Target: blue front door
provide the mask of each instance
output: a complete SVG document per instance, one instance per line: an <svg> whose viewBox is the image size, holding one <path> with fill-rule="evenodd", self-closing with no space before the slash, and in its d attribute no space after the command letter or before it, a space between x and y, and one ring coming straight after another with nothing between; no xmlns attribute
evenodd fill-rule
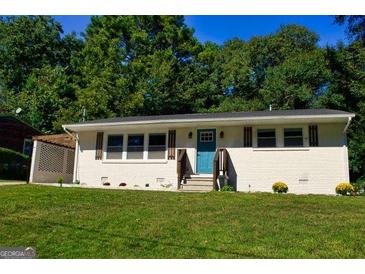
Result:
<svg viewBox="0 0 365 274"><path fill-rule="evenodd" d="M200 174L211 174L213 171L213 163L216 147L216 130L214 129L202 129L197 131L197 173Z"/></svg>

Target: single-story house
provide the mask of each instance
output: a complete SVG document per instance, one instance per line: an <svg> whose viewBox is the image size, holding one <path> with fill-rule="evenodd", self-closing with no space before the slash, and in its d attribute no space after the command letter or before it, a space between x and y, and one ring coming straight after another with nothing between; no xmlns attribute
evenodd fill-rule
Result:
<svg viewBox="0 0 365 274"><path fill-rule="evenodd" d="M64 130L76 138L74 181L78 181L83 185L94 187L109 187L133 189L174 190L196 191L209 190L219 187L224 178L238 191L256 191L271 192L273 182L280 181L287 183L290 193L335 194L335 186L342 181L349 181L348 154L346 136L346 131L354 114L338 110L322 109L299 109L246 112L210 113L128 117L104 119L64 125Z"/></svg>

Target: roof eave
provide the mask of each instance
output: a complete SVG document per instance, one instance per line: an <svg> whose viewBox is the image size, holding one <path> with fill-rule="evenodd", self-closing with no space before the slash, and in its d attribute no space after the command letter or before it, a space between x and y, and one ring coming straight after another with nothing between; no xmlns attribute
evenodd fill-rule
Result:
<svg viewBox="0 0 365 274"><path fill-rule="evenodd" d="M125 126L145 126L149 125L170 126L182 124L193 123L206 123L231 122L241 122L244 124L247 122L254 123L255 121L260 122L267 121L288 122L298 120L317 120L323 122L328 121L347 122L348 118L355 117L355 114L350 113L348 114L340 114L318 115L302 115L280 116L245 117L220 118L190 119L182 119L154 120L140 121L118 122L95 123L75 124L67 124L62 126L64 130L79 131L83 131L97 127L98 128L110 127Z"/></svg>

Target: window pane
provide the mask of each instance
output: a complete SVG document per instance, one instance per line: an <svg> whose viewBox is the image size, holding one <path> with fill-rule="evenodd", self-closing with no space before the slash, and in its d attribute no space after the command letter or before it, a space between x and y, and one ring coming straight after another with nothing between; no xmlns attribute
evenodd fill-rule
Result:
<svg viewBox="0 0 365 274"><path fill-rule="evenodd" d="M289 129L284 129L284 137L301 137L302 135L302 129L300 128L291 128Z"/></svg>
<svg viewBox="0 0 365 274"><path fill-rule="evenodd" d="M123 145L123 136L121 135L109 135L108 138L108 147L111 146L118 146L122 147Z"/></svg>
<svg viewBox="0 0 365 274"><path fill-rule="evenodd" d="M122 159L123 145L123 135L109 135L108 138L107 149L107 153L106 158L109 159Z"/></svg>
<svg viewBox="0 0 365 274"><path fill-rule="evenodd" d="M275 129L258 129L257 134L257 146L260 147L276 147L276 138Z"/></svg>
<svg viewBox="0 0 365 274"><path fill-rule="evenodd" d="M276 140L271 138L269 139L258 139L258 147L276 147Z"/></svg>
<svg viewBox="0 0 365 274"><path fill-rule="evenodd" d="M159 145L160 146L165 146L166 140L166 135L164 134L150 134L149 137L149 146Z"/></svg>
<svg viewBox="0 0 365 274"><path fill-rule="evenodd" d="M301 138L296 137L294 138L285 138L284 141L284 145L287 147L299 147L303 146L303 139Z"/></svg>
<svg viewBox="0 0 365 274"><path fill-rule="evenodd" d="M264 137L262 138L269 137L275 137L275 129L258 129L258 137Z"/></svg>
<svg viewBox="0 0 365 274"><path fill-rule="evenodd" d="M166 143L166 135L164 134L150 134L149 137L148 157L148 159L165 159Z"/></svg>
<svg viewBox="0 0 365 274"><path fill-rule="evenodd" d="M24 140L23 154L29 155L29 157L32 153L32 140L26 140L28 139Z"/></svg>
<svg viewBox="0 0 365 274"><path fill-rule="evenodd" d="M289 147L294 147L303 146L303 138L302 129L300 128L291 128L289 129L284 129L284 146Z"/></svg>
<svg viewBox="0 0 365 274"><path fill-rule="evenodd" d="M144 142L144 135L129 135L128 138L128 147L131 146L143 146Z"/></svg>
<svg viewBox="0 0 365 274"><path fill-rule="evenodd" d="M138 134L140 135L129 135L128 138L127 159L143 159L144 141L144 135Z"/></svg>

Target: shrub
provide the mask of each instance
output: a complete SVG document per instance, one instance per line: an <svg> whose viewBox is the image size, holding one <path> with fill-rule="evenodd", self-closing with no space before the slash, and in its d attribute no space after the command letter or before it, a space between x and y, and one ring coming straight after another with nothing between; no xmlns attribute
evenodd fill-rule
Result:
<svg viewBox="0 0 365 274"><path fill-rule="evenodd" d="M346 182L342 182L337 185L335 190L337 194L344 195L349 195L355 190L353 186L350 183Z"/></svg>
<svg viewBox="0 0 365 274"><path fill-rule="evenodd" d="M272 187L272 188L275 193L287 193L288 189L288 187L286 183L282 182L275 182Z"/></svg>
<svg viewBox="0 0 365 274"><path fill-rule="evenodd" d="M56 181L59 185L60 183L61 188L64 180L60 175L59 177L57 177Z"/></svg>
<svg viewBox="0 0 365 274"><path fill-rule="evenodd" d="M351 183L352 187L353 185L354 191L357 195L364 195L365 193L365 182L363 181L359 181L355 183Z"/></svg>
<svg viewBox="0 0 365 274"><path fill-rule="evenodd" d="M225 184L221 189L220 191L225 192L230 192L234 191L233 187L227 184Z"/></svg>
<svg viewBox="0 0 365 274"><path fill-rule="evenodd" d="M28 156L10 149L0 147L0 179L21 180L26 180L28 177L30 164Z"/></svg>

